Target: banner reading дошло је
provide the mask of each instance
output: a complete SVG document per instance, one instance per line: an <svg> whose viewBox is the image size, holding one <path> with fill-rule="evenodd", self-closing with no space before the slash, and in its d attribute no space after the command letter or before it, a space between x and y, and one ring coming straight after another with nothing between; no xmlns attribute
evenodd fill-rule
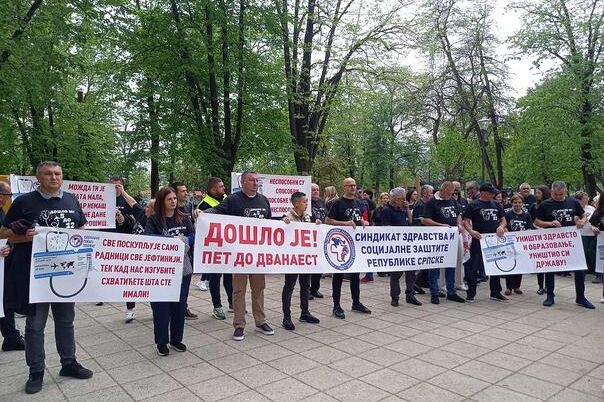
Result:
<svg viewBox="0 0 604 402"><path fill-rule="evenodd" d="M276 175L258 174L259 181L258 186L258 192L262 194L268 198L271 205L271 212L273 217L282 217L291 208L291 202L290 198L292 194L299 191L305 193L309 200L306 213L311 213L311 176L294 176ZM236 192L241 190L241 173L231 172L231 193Z"/></svg>
<svg viewBox="0 0 604 402"><path fill-rule="evenodd" d="M31 262L30 285L30 302L110 302L175 301L179 301L185 248L185 243L178 238L158 236L134 236L126 234L56 228L38 227L39 234L34 236Z"/></svg>
<svg viewBox="0 0 604 402"><path fill-rule="evenodd" d="M99 183L74 181L64 180L62 187L63 191L71 193L78 199L88 222L86 226L87 229L107 229L116 227L115 221L116 207L116 196L115 185L108 183ZM13 200L23 194L28 193L37 189L38 183L35 176L26 176L10 175L10 180L11 190L13 194Z"/></svg>
<svg viewBox="0 0 604 402"><path fill-rule="evenodd" d="M458 243L457 228L423 227L378 227L356 228L325 225L317 225L313 223L294 223L286 224L282 221L244 218L204 213L197 219L194 266L194 272L246 273L332 273L404 271L431 268L454 267L457 261Z"/></svg>
<svg viewBox="0 0 604 402"><path fill-rule="evenodd" d="M503 237L499 237L494 234L482 235L481 244L483 260L486 274L491 275L525 274L583 270L587 269L586 262L581 240L581 235L576 227L565 227L563 228L543 229L515 232L506 232Z"/></svg>

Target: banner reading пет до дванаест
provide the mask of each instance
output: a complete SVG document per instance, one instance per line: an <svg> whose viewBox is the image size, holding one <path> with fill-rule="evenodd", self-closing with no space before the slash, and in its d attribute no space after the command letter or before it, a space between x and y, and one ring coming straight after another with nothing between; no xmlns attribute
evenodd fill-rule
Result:
<svg viewBox="0 0 604 402"><path fill-rule="evenodd" d="M38 234L34 236L31 261L30 286L30 302L80 302L165 301L179 301L185 244L180 238L157 236L135 236L127 234L55 228L39 227Z"/></svg>
<svg viewBox="0 0 604 402"><path fill-rule="evenodd" d="M458 244L457 228L425 227L346 227L293 222L288 225L282 221L244 218L205 213L199 217L196 224L194 273L209 273L214 272L247 274L252 273L335 273L403 271L433 268L456 267Z"/></svg>
<svg viewBox="0 0 604 402"><path fill-rule="evenodd" d="M586 270L586 262L580 232L576 227L562 227L564 228L543 229L513 232L507 232L502 238L494 234L482 235L481 244L482 254L486 275L525 274L567 271Z"/></svg>

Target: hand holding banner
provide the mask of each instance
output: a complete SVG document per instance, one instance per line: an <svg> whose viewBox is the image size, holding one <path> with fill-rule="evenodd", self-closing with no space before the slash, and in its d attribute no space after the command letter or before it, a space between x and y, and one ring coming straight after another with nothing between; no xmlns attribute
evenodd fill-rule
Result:
<svg viewBox="0 0 604 402"><path fill-rule="evenodd" d="M194 272L212 272L248 274L253 273L331 273L404 271L421 269L451 267L456 265L458 246L457 228L424 227L378 227L356 228L300 223L285 224L281 221L244 218L203 213L197 221L194 266Z"/></svg>
<svg viewBox="0 0 604 402"><path fill-rule="evenodd" d="M562 227L564 228L547 229L513 232L508 232L502 237L492 234L483 234L480 240L486 275L526 274L582 270L587 269L580 234L576 227Z"/></svg>
<svg viewBox="0 0 604 402"><path fill-rule="evenodd" d="M179 301L185 245L180 239L170 237L136 236L125 234L80 230L39 227L39 234L34 236L31 262L30 285L30 303L42 302L155 301Z"/></svg>

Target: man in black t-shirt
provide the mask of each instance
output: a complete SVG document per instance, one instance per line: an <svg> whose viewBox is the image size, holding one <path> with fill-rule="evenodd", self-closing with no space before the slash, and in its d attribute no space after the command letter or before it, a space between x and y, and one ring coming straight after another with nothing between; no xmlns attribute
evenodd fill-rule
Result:
<svg viewBox="0 0 604 402"><path fill-rule="evenodd" d="M523 207L526 212L530 211L533 204L535 204L537 200L535 196L531 193L531 189L530 184L525 182L526 183L522 183L519 187L520 194L522 195L524 201L523 202Z"/></svg>
<svg viewBox="0 0 604 402"><path fill-rule="evenodd" d="M542 228L546 228L567 227L583 225L581 219L584 213L583 209L577 200L571 197L566 197L566 183L559 181L554 181L551 187L551 198L542 202L536 210L535 225ZM585 271L574 271L576 298L576 303L586 308L591 309L596 308L584 297L585 287L584 281L585 279ZM555 281L554 273L545 273L545 283L547 295L543 305L550 308L554 303L554 289Z"/></svg>
<svg viewBox="0 0 604 402"><path fill-rule="evenodd" d="M465 274L468 285L467 296L466 300L473 303L476 292L477 275L484 267L482 256L482 252L480 244L481 234L495 233L499 236L503 236L505 231L506 223L502 206L493 200L497 191L490 183L486 183L480 186L480 190L479 198L469 203L467 208L463 215L465 228L467 229L472 238L470 250L470 259L465 266ZM499 276L491 275L489 279L490 293L491 300L502 301L508 300L501 293L502 289Z"/></svg>
<svg viewBox="0 0 604 402"><path fill-rule="evenodd" d="M420 191L420 198L415 202L412 213L412 226L422 226L422 219L423 219L425 203L433 197L434 189L431 185L426 184L421 186ZM415 291L419 294L425 294L424 288L429 287L429 271L424 269L425 270L418 270L416 280Z"/></svg>
<svg viewBox="0 0 604 402"><path fill-rule="evenodd" d="M0 238L7 238L14 245L12 265L20 268L12 270L12 275L7 277L9 293L4 296L8 306L14 308L17 312L26 314L25 343L26 347L25 356L30 373L25 389L26 393L31 394L39 392L42 388L45 365L44 340L44 331L50 308L54 319L56 344L62 367L58 375L84 379L92 377L93 373L78 363L75 354L76 347L74 331L75 303L45 303L29 304L29 292L30 264L32 249L32 239L37 233L35 225L74 229L82 228L86 223L86 219L78 201L75 196L62 190L63 177L60 165L55 162L43 162L38 165L36 176L40 186L37 190L20 196L13 202L0 231Z"/></svg>
<svg viewBox="0 0 604 402"><path fill-rule="evenodd" d="M458 227L461 232L462 220L458 202L452 198L454 187L453 182L446 181L441 184L439 192L425 204L423 214L422 224L428 226ZM455 285L455 267L447 267L445 270L445 281L447 292L446 299L464 304L465 300L456 294ZM429 281L431 293L431 303L436 304L440 304L439 295L440 292L438 283L439 281L440 269L429 269Z"/></svg>
<svg viewBox="0 0 604 402"><path fill-rule="evenodd" d="M311 215L312 221L320 221L324 224L327 216L327 210L326 206L324 202L320 197L320 188L318 184L312 182L311 187ZM310 285L310 293L309 300L312 300L314 298L323 298L323 295L319 292L320 286L321 274L311 274Z"/></svg>
<svg viewBox="0 0 604 402"><path fill-rule="evenodd" d="M134 219L133 206L136 202L133 198L124 193L124 178L117 176L110 177L110 182L115 185L116 191L116 228L107 231L122 233L132 233L135 220Z"/></svg>
<svg viewBox="0 0 604 402"><path fill-rule="evenodd" d="M352 178L346 178L343 182L344 193L341 197L334 201L329 211L326 221L327 225L342 226L351 226L354 230L358 226L369 226L368 222L362 218L362 214L365 207L355 196L356 192L356 181ZM341 289L343 278L343 274L333 274L332 281L332 295L334 304L333 313L337 318L344 319L346 315L340 304L341 293ZM352 310L368 314L372 312L360 302L360 280L359 273L350 273L350 284L352 299L353 299Z"/></svg>
<svg viewBox="0 0 604 402"><path fill-rule="evenodd" d="M256 330L266 335L274 335L274 330L267 324L264 307L265 274L233 274L233 302L234 316L233 325L235 329L233 339L237 341L243 340L245 336L245 320L246 306L245 295L248 279L250 284L252 305L252 312L255 320ZM208 212L259 219L268 219L272 218L270 204L268 199L257 191L259 178L257 172L243 172L241 179L241 190L230 195L214 208L208 210Z"/></svg>

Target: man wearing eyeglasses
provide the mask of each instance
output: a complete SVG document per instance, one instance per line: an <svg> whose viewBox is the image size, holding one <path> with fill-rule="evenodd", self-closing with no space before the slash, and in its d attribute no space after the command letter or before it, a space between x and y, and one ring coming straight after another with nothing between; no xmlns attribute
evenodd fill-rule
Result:
<svg viewBox="0 0 604 402"><path fill-rule="evenodd" d="M526 212L530 211L531 206L536 203L537 199L536 198L532 193L531 195L531 189L530 184L525 182L526 183L522 183L519 187L519 190L524 200L523 205L523 207Z"/></svg>

